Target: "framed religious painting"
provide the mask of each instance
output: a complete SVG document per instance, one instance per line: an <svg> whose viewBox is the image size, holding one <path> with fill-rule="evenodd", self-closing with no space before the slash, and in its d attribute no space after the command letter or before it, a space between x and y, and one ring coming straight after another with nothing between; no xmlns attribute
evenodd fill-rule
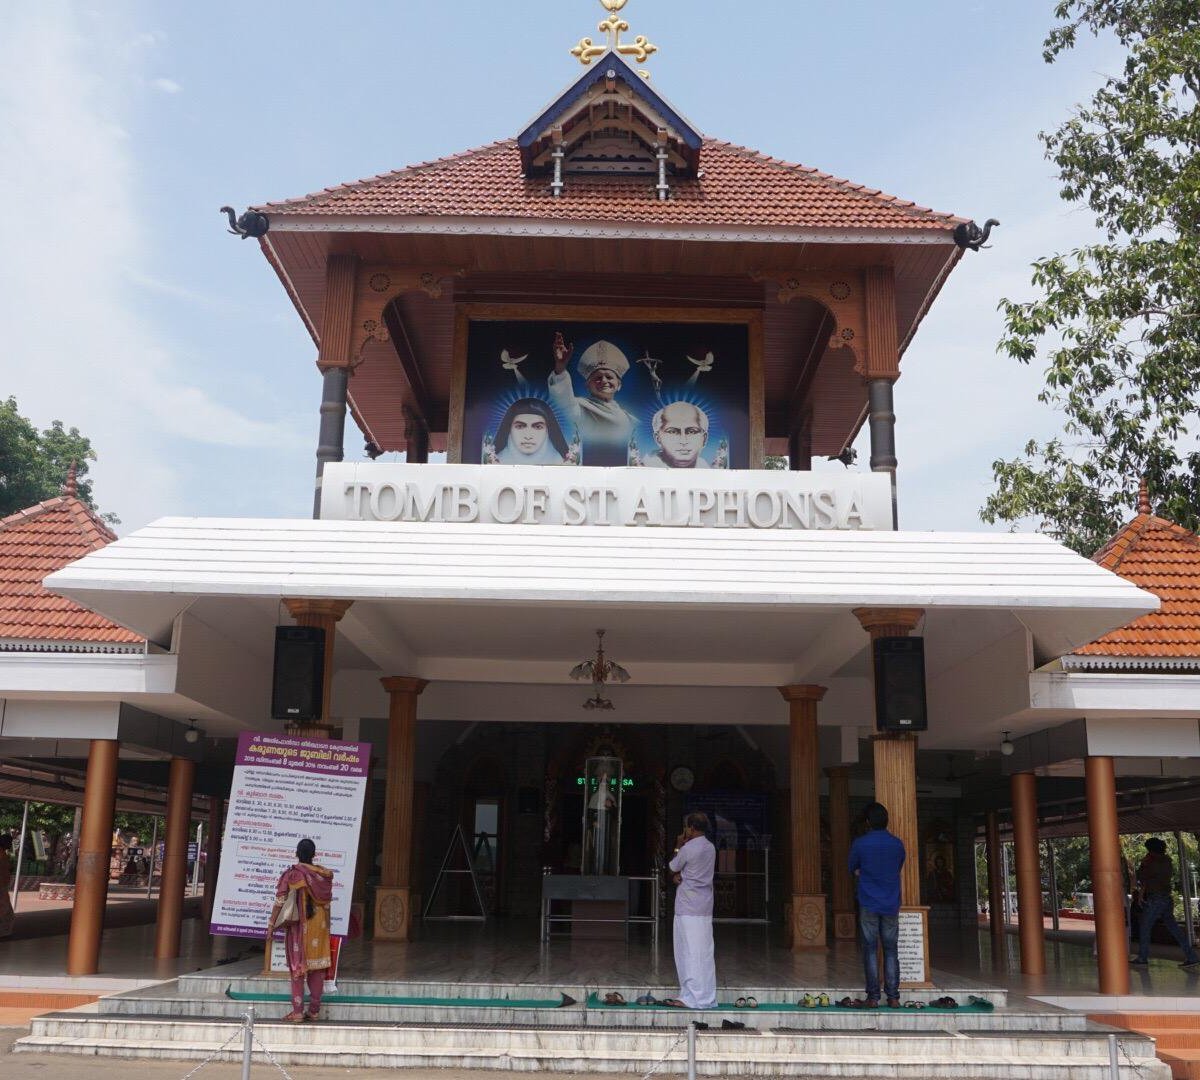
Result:
<svg viewBox="0 0 1200 1080"><path fill-rule="evenodd" d="M757 468L762 466L761 318L758 312L726 309L567 307L461 304L457 326L449 437L449 460L469 464L568 465L717 470Z"/></svg>

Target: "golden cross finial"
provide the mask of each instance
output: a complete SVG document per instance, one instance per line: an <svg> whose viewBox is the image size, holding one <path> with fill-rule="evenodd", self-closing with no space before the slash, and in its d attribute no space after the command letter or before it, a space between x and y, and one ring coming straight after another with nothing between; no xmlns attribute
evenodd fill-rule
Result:
<svg viewBox="0 0 1200 1080"><path fill-rule="evenodd" d="M630 29L628 22L618 15L628 0L599 0L608 13L608 17L598 24L598 29L607 34L607 44L596 45L590 37L585 37L570 51L585 66L610 49L621 55L633 57L638 63L644 63L651 54L658 51L658 47L648 41L644 35L636 35L631 43L623 42L620 35ZM639 74L645 78L649 77L647 72L639 70Z"/></svg>

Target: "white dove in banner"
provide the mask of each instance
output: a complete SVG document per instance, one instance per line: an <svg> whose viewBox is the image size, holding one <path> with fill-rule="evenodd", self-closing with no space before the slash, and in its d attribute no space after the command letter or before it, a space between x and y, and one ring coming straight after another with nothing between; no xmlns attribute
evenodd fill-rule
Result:
<svg viewBox="0 0 1200 1080"><path fill-rule="evenodd" d="M528 354L518 357L512 357L507 349L502 349L500 355L502 366L504 370L512 372L519 383L524 384L526 381L520 370L519 365L528 358Z"/></svg>
<svg viewBox="0 0 1200 1080"><path fill-rule="evenodd" d="M696 385L700 374L709 372L713 370L715 360L713 352L708 351L703 360L697 360L689 355L685 358L697 368L688 380L687 385L691 386Z"/></svg>

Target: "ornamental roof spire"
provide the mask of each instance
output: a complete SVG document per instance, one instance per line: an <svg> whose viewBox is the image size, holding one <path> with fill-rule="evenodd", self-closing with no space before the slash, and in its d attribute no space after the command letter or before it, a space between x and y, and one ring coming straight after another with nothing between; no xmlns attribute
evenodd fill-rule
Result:
<svg viewBox="0 0 1200 1080"><path fill-rule="evenodd" d="M68 469L66 480L63 489L63 494L68 497L77 497L77 462L72 460Z"/></svg>
<svg viewBox="0 0 1200 1080"><path fill-rule="evenodd" d="M1144 476L1140 482L1138 492L1136 509L1138 514L1150 515L1152 511L1147 481Z"/></svg>
<svg viewBox="0 0 1200 1080"><path fill-rule="evenodd" d="M631 43L621 41L621 34L630 30L630 24L618 15L628 0L599 0L608 14L596 27L607 35L607 44L596 45L590 37L585 36L570 51L585 66L590 65L593 60L610 50L626 57L631 57L638 63L645 63L650 55L658 51L658 46L649 42L645 35L636 35ZM644 78L649 79L648 71L638 69L638 74Z"/></svg>

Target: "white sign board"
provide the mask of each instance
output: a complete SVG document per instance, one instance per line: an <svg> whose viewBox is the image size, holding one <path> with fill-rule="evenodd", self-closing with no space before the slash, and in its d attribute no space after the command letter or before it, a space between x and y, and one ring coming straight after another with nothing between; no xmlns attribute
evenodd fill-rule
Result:
<svg viewBox="0 0 1200 1080"><path fill-rule="evenodd" d="M921 985L928 982L928 973L926 969L925 926L926 913L920 910L900 912L898 924L898 955L901 984Z"/></svg>
<svg viewBox="0 0 1200 1080"><path fill-rule="evenodd" d="M726 528L804 530L892 530L891 481L887 473L698 470L381 463L328 463L323 472L320 518L327 520L354 520L579 526Z"/></svg>
<svg viewBox="0 0 1200 1080"><path fill-rule="evenodd" d="M278 880L283 871L295 863L296 844L305 837L314 840L317 862L334 871L330 933L344 936L348 933L349 915L371 745L271 734L240 734L210 929L211 934L264 938Z"/></svg>

